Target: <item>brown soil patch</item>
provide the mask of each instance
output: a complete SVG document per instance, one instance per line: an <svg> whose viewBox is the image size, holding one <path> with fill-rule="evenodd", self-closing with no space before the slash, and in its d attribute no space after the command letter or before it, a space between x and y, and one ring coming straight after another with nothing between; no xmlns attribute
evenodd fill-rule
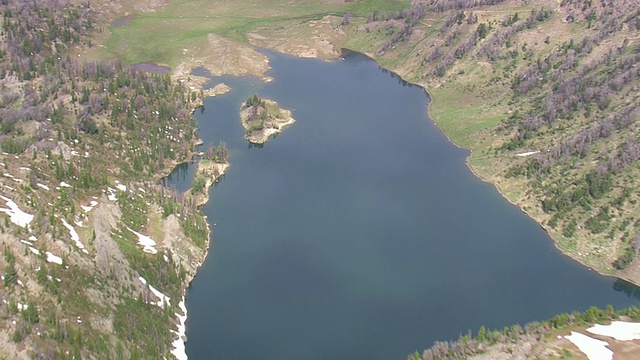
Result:
<svg viewBox="0 0 640 360"><path fill-rule="evenodd" d="M333 16L327 16L321 19L303 22L293 21L277 28L262 27L258 29L254 32L247 34L247 40L252 44L259 47L268 48L283 53L301 57L331 59L338 57L342 46L346 40L346 35L340 25L341 18Z"/></svg>

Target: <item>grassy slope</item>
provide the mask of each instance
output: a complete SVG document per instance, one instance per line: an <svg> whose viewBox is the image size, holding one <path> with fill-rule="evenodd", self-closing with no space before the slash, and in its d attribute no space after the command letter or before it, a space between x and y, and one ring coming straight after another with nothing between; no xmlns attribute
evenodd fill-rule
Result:
<svg viewBox="0 0 640 360"><path fill-rule="evenodd" d="M332 13L341 15L347 12L366 14L378 9L382 11L396 10L406 7L407 2L399 0L390 1L370 0L343 5L336 1L286 1L282 0L250 1L237 2L228 0L207 1L203 0L192 1L176 0L153 12L141 12L134 15L128 23L109 29L110 34L104 41L104 47L97 48L91 57L118 57L125 63L133 63L151 61L174 67L184 59L183 49L197 50L199 54L207 56L218 56L222 54L207 54L207 34L216 34L240 42L245 42L247 33L263 26L280 25L291 23L298 23L321 18Z"/></svg>

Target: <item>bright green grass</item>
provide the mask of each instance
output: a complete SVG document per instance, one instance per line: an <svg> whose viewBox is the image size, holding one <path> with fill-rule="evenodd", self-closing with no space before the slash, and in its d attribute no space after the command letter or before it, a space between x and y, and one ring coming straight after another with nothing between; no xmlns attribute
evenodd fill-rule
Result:
<svg viewBox="0 0 640 360"><path fill-rule="evenodd" d="M505 117L501 115L495 115L488 111L486 113L482 110L489 105L468 104L469 101L478 101L475 99L471 100L465 96L463 92L453 88L445 86L429 90L433 102L430 108L430 114L437 124L449 137L456 144L465 148L477 150L487 150L479 147L480 143L478 135L484 133L493 128Z"/></svg>
<svg viewBox="0 0 640 360"><path fill-rule="evenodd" d="M196 50L206 48L207 34L216 34L244 43L246 33L261 26L277 27L279 23L285 23L294 20L302 22L317 19L330 14L341 16L348 12L365 17L375 10L382 12L403 9L409 7L409 0L369 0L344 4L337 4L330 2L303 0L290 1L284 0L243 1L219 0L212 1L202 0L189 1L185 0L177 0L170 2L165 8L155 12L138 14L129 23L110 29L110 33L98 55L120 58L125 63L133 63L149 61L171 66L177 65L184 56L183 49Z"/></svg>

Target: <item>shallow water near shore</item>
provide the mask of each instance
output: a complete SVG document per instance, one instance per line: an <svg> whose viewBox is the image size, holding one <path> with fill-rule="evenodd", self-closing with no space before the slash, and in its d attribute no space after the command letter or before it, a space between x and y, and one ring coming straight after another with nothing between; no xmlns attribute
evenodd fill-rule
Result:
<svg viewBox="0 0 640 360"><path fill-rule="evenodd" d="M210 253L187 292L187 353L191 359L405 359L409 353L429 347L436 340L449 340L483 325L494 328L548 318L557 313L613 304L616 308L639 304L637 286L599 275L557 252L547 234L532 220L501 197L493 187L474 177L464 163L469 152L452 145L427 116L428 97L422 89L404 82L361 54L348 53L343 61L324 62L269 53L274 81L265 84L254 78L215 78L212 85L222 81L232 87L231 93L205 100L205 112L196 114L204 144L226 142L232 164L222 181L211 189L210 200L204 209L213 232ZM249 146L244 139L238 113L241 102L255 93L293 111L296 123L260 148ZM187 189L195 166L188 164L167 180L179 189Z"/></svg>

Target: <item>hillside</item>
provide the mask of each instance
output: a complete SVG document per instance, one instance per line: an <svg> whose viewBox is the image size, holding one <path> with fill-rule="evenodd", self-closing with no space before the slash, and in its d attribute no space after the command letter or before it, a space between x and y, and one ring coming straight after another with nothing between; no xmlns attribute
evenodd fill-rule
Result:
<svg viewBox="0 0 640 360"><path fill-rule="evenodd" d="M184 316L183 293L205 256L209 241L207 225L189 194L178 194L160 185L160 179L178 163L190 159L198 141L192 111L200 103L198 96L168 76L143 73L118 61L85 62L71 54L71 49L88 46L98 24L96 11L89 6L50 2L5 1L0 6L3 14L2 35L0 43L1 130L0 141L3 175L0 179L0 197L2 253L0 268L2 272L0 323L0 356L8 358L160 358L173 352L179 356L182 345L179 333L180 316Z"/></svg>
<svg viewBox="0 0 640 360"><path fill-rule="evenodd" d="M640 314L637 308L632 308L615 311L610 304L605 310L591 307L583 313L577 312L559 314L548 320L530 323L523 326L516 324L505 327L501 330L493 330L481 327L475 335L469 331L454 341L438 341L430 348L421 353L416 352L408 356L408 360L443 360L466 359L478 360L487 359L565 359L601 358L632 359L637 358L639 341L637 329L639 325Z"/></svg>

